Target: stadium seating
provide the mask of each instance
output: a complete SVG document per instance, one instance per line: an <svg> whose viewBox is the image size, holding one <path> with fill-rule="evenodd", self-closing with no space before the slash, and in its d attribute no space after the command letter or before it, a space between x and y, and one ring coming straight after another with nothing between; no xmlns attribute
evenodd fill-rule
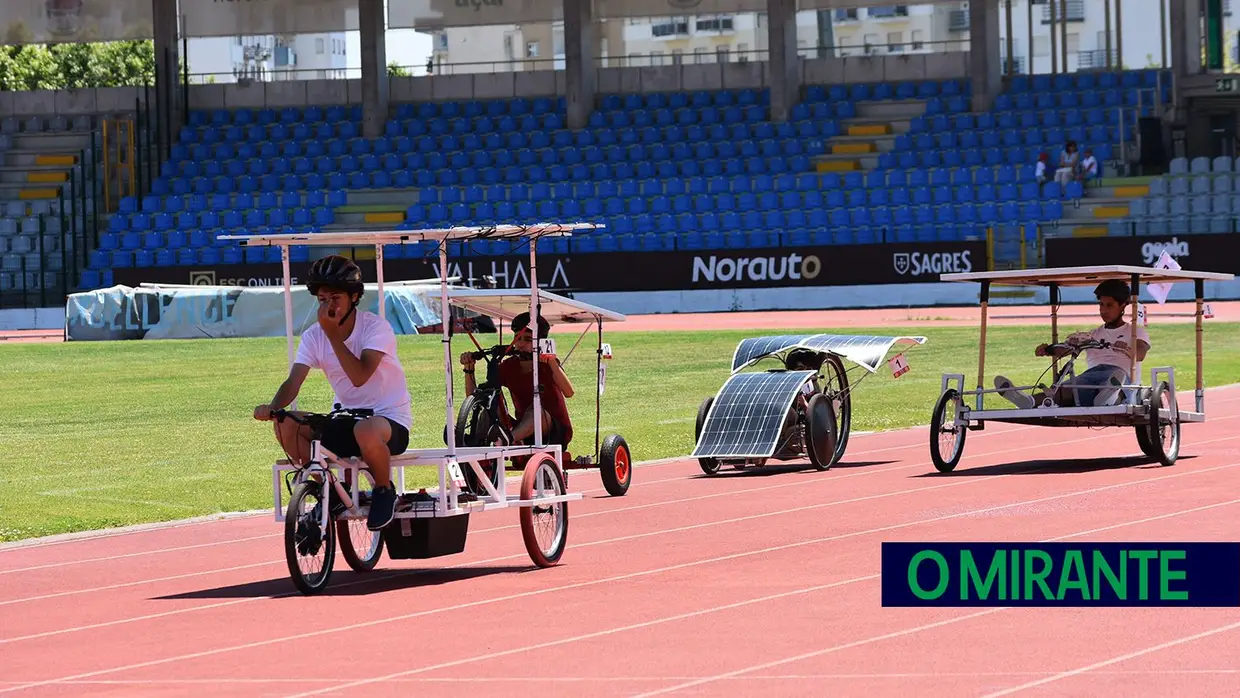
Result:
<svg viewBox="0 0 1240 698"><path fill-rule="evenodd" d="M0 155L3 173L0 177L0 291L12 298L17 294L38 294L40 289L60 289L60 276L66 267L66 261L73 252L72 239L62 240L61 189L70 179L70 173L82 171L78 154L89 147L91 130L96 126L91 116L36 115L22 118L10 117L0 120Z"/></svg>
<svg viewBox="0 0 1240 698"><path fill-rule="evenodd" d="M1112 235L1185 235L1208 233L1227 233L1235 230L1235 219L1240 213L1240 160L1224 156L1215 158L1198 157L1190 161L1182 157L1172 159L1167 176L1154 178L1146 187L1146 194L1129 202L1128 216L1110 223L1108 233Z"/></svg>
<svg viewBox="0 0 1240 698"><path fill-rule="evenodd" d="M366 193L409 203L398 228L561 219L603 221L607 231L556 242L551 251L589 252L948 240L982 237L989 226L1023 226L1059 220L1065 200L1084 196L1080 185L1039 187L1031 178L1037 151L1055 152L1067 138L1095 148L1100 160L1119 142L1119 127L1107 110L1137 104L1139 90L1155 86L1155 71L1017 78L988 113L970 114L968 80L808 87L786 123L768 122L766 90L605 95L583 131L566 130L564 98L398 104L380 139L361 138L360 106L194 112L146 197L125 199L92 252L83 287L106 282L108 268L279 261L277 251L234 247L217 238L226 233L339 229L337 209ZM901 134L880 125L867 131L895 141L888 153L862 145L878 162L868 171L850 159L835 171L819 162L833 140L853 135L861 104L923 99L924 109ZM476 243L461 254L505 254L507 242ZM389 257L421 256L429 250L394 246L384 253Z"/></svg>

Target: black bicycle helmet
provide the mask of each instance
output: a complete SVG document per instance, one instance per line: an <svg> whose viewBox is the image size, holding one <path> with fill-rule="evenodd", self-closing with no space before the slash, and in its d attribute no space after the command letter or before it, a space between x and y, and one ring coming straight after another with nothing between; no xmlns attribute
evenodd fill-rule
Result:
<svg viewBox="0 0 1240 698"><path fill-rule="evenodd" d="M1118 279L1109 279L1099 284L1094 291L1096 298L1109 297L1113 299L1120 305L1126 305L1129 301L1131 297L1131 290L1127 283Z"/></svg>
<svg viewBox="0 0 1240 698"><path fill-rule="evenodd" d="M307 288L311 294L317 295L320 289L324 287L360 296L364 293L364 285L360 268L351 260L339 255L329 255L316 260L311 267L307 281Z"/></svg>
<svg viewBox="0 0 1240 698"><path fill-rule="evenodd" d="M510 327L514 333L518 333L525 329L529 324L529 312L525 312L516 316L512 319ZM538 338L544 338L548 337L550 330L550 325L546 319L540 315L538 317Z"/></svg>

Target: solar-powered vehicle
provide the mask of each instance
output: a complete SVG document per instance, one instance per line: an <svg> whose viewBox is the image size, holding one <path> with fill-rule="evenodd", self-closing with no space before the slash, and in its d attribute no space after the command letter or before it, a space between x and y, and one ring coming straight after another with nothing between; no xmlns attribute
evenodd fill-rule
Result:
<svg viewBox="0 0 1240 698"><path fill-rule="evenodd" d="M530 293L499 289L454 289L449 292L449 302L454 306L505 322L496 322L501 342L484 349L470 333L476 347L473 358L486 364L485 378L462 403L455 425L457 443L470 447L479 447L505 442L512 426L499 376L499 364L506 357L516 353L511 344L503 342L504 323L528 310ZM624 315L540 289L537 298L539 313L552 327L563 324L586 324L585 328L560 364L565 367L590 329L597 329L596 361L594 453L573 458L569 452L566 434L556 433L554 442L563 449L561 466L567 476L567 470L598 468L605 489L612 497L627 494L632 478L632 462L628 444L620 434L610 434L600 440L601 397L604 391L606 370L604 362L613 359L611 345L603 342L603 323L625 321ZM487 461L482 468L494 486L504 474L493 461ZM465 476L470 489L478 493L483 488L468 471ZM543 351L555 352L554 340L544 339ZM514 459L513 466L521 468L521 459Z"/></svg>
<svg viewBox="0 0 1240 698"><path fill-rule="evenodd" d="M385 544L391 559L424 559L463 552L471 513L518 507L521 533L529 556L538 567L553 567L561 558L567 543L567 502L582 499L582 494L567 492L561 469L561 446L543 442L541 398L535 389L533 401L535 431L532 445L490 446L458 446L455 429L446 429L446 448L411 448L391 459L391 476L399 497L394 520L379 533L367 529L369 492L374 481L362 459L338 457L323 446L318 436L333 417L350 412L343 409L327 414L281 411L276 418L291 418L309 426L313 434L308 462L297 464L292 458L276 460L272 470L275 519L284 524L286 559L293 583L304 595L324 591L333 569L337 544L350 567L361 573L375 568ZM440 305L446 400L446 425L455 423L453 380L455 364L452 351L447 250L450 242L500 238L529 240L531 289L537 289L536 244L540 237L569 235L575 229L599 227L592 224L542 224L525 226L510 225L407 231L221 236L247 246L281 247L288 360L291 366L295 356L289 248L298 244L342 248L374 246L379 299L378 313L385 318L383 246L429 241L438 245ZM524 462L519 494L507 492L507 479L487 480L480 464L519 458ZM410 468L428 468L437 472L437 487L406 489L406 471ZM468 492L462 466L471 471L483 488L478 496ZM532 323L535 359L532 381L537 386L539 342L536 323ZM530 311L537 313L538 293L524 293ZM282 485L291 495L284 507Z"/></svg>
<svg viewBox="0 0 1240 698"><path fill-rule="evenodd" d="M1181 424L1205 422L1202 349L1205 281L1231 281L1233 274L1116 265L942 274L943 281L980 283L981 323L976 390L964 390L965 374L943 374L940 395L933 411L930 428L930 450L933 463L940 472L951 472L959 464L968 430L983 430L987 421L1054 427L1131 427L1144 455L1168 467L1178 459ZM1170 366L1150 368L1148 385L1142 384L1133 355L1127 372L1136 382L1108 388L1074 383L1077 357L1090 349L1109 346L1105 341L1060 341L1058 322L1061 289L1069 287L1092 287L1112 278L1128 283L1131 290L1128 345L1135 348L1141 286L1194 282L1196 304L1196 381L1194 410L1181 409L1177 400L1175 370ZM1049 290L1051 335L1050 348L1064 351L1062 359L1053 359L1043 376L1052 372L1050 386L1040 385L984 389L985 373L987 313L991 286L1045 287ZM1013 390L1023 393L1041 392L1050 397L1072 389L1099 390L1090 406L1059 406L1049 397L1028 410L1005 401L1001 408L985 408L985 395ZM1061 369L1058 362L1067 359Z"/></svg>
<svg viewBox="0 0 1240 698"><path fill-rule="evenodd" d="M812 466L824 472L843 457L851 430L852 392L866 376L876 373L894 345L924 345L925 337L814 334L810 335L778 335L747 338L739 343L732 358L731 375L715 396L706 398L699 406L695 429L696 444L692 454L705 474L715 476L725 464L741 470L749 466L764 466L768 460L787 461L808 457ZM908 369L902 350L889 361L897 378ZM861 371L860 379L850 380L844 361L852 362L852 371ZM767 360L776 365L764 371L745 371Z"/></svg>

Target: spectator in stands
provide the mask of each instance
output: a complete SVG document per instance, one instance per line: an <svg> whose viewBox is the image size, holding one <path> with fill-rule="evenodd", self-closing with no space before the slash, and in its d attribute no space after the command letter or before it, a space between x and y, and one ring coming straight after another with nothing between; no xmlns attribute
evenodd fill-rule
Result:
<svg viewBox="0 0 1240 698"><path fill-rule="evenodd" d="M1079 167L1079 153L1077 144L1073 141L1068 141L1060 155L1058 168L1055 174L1055 181L1062 186L1066 186L1072 179L1076 177Z"/></svg>
<svg viewBox="0 0 1240 698"><path fill-rule="evenodd" d="M1086 149L1084 152L1084 157L1081 163L1080 172L1080 177L1084 183L1088 183L1089 180L1098 177L1098 168L1097 161L1093 154L1092 149Z"/></svg>
<svg viewBox="0 0 1240 698"><path fill-rule="evenodd" d="M1049 155L1043 151L1035 165L1035 179L1040 186L1045 184L1049 178L1047 172L1049 164Z"/></svg>

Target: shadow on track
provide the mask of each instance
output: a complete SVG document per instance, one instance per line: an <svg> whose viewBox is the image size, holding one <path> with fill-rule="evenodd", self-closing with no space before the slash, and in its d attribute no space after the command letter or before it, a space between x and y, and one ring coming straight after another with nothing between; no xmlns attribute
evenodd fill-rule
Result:
<svg viewBox="0 0 1240 698"><path fill-rule="evenodd" d="M973 477L1005 475L1073 474L1133 468L1138 470L1161 469L1167 468L1142 455L1138 455L1124 457L1067 459L1059 458L1034 459L1008 463L970 468L962 462L952 473L941 473L934 471L932 465L930 472L909 476L915 478L958 477ZM1177 462L1192 460L1195 456L1181 455Z"/></svg>
<svg viewBox="0 0 1240 698"><path fill-rule="evenodd" d="M457 582L475 578L503 574L515 574L538 571L533 565L477 567L446 569L408 568L384 568L380 566L370 573L360 574L347 569L333 571L331 582L318 596L357 596ZM292 595L300 596L288 576L156 597L152 600L266 598Z"/></svg>

